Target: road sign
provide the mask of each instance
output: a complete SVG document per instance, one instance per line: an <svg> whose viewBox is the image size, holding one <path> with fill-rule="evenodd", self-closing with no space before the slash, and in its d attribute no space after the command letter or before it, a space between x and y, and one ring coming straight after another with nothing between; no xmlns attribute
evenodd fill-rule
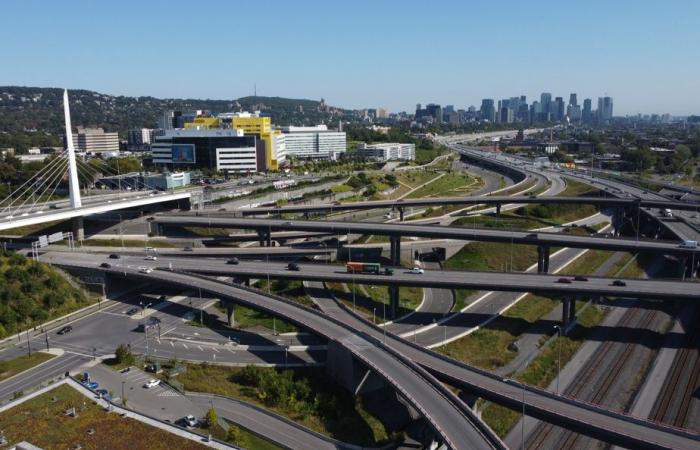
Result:
<svg viewBox="0 0 700 450"><path fill-rule="evenodd" d="M41 248L46 247L50 244L46 235L41 235L43 236L39 236L38 245Z"/></svg>
<svg viewBox="0 0 700 450"><path fill-rule="evenodd" d="M61 232L57 232L48 236L48 242L51 243L58 242L63 240L63 233Z"/></svg>

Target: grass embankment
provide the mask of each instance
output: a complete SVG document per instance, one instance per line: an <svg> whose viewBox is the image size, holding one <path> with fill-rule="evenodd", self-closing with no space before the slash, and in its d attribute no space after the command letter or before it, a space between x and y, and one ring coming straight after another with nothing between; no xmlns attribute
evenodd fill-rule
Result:
<svg viewBox="0 0 700 450"><path fill-rule="evenodd" d="M386 314L388 319L389 311L388 307L390 304L389 299L388 288L383 286L360 285L358 284L354 285L355 293L353 303L353 284L344 285L340 283L325 283L328 290L349 308L355 308L355 310L369 318L374 314L377 322L381 321L384 311L384 306L387 306ZM399 309L397 312L397 317L413 311L419 306L423 299L423 289L414 287L401 287L399 290Z"/></svg>
<svg viewBox="0 0 700 450"><path fill-rule="evenodd" d="M416 145L415 158L415 163L418 165L424 165L429 163L439 156L448 154L450 151L447 147L443 146L433 147L434 148L422 147L420 143Z"/></svg>
<svg viewBox="0 0 700 450"><path fill-rule="evenodd" d="M190 226L186 227L183 227L183 230L193 235L200 236L228 236L235 231L223 228L217 227L201 227Z"/></svg>
<svg viewBox="0 0 700 450"><path fill-rule="evenodd" d="M34 262L19 253L10 252L6 253L0 250L0 338L8 336L77 310L90 304L92 300L84 292L73 286L54 269L47 264Z"/></svg>
<svg viewBox="0 0 700 450"><path fill-rule="evenodd" d="M144 247L148 246L156 248L175 248L176 245L166 240L159 239L147 240L134 240L126 239L122 240L117 238L118 239L89 239L80 241L80 246L93 247L122 247L122 241L124 247Z"/></svg>
<svg viewBox="0 0 700 450"><path fill-rule="evenodd" d="M62 232L68 232L72 230L72 224L71 220L66 220L64 221L53 221L44 223L13 228L1 231L0 235L7 236L26 236L50 234L61 231Z"/></svg>
<svg viewBox="0 0 700 450"><path fill-rule="evenodd" d="M52 359L56 355L40 352L33 352L30 356L24 355L8 360L0 361L0 382Z"/></svg>
<svg viewBox="0 0 700 450"><path fill-rule="evenodd" d="M595 214L598 209L593 205L563 204L541 204L522 206L514 210L514 214L523 217L548 220L558 224L570 222ZM566 179L567 185L565 189L556 196L562 197L595 196L600 194L599 190L588 185L570 179Z"/></svg>
<svg viewBox="0 0 700 450"><path fill-rule="evenodd" d="M303 282L300 280L288 280L282 279L280 280L272 280L270 288L271 292L280 295L309 307L315 307L315 303L311 300L304 289ZM267 291L267 280L258 280L254 286L263 291Z"/></svg>
<svg viewBox="0 0 700 450"><path fill-rule="evenodd" d="M260 405L314 430L339 440L357 445L371 446L386 443L393 440L380 421L373 417L364 409L361 399L353 396L339 386L325 374L325 369L310 368L282 371L271 368L247 366L243 369L204 365L189 365L186 372L178 375L179 381L183 383L186 390L213 393L239 399Z"/></svg>
<svg viewBox="0 0 700 450"><path fill-rule="evenodd" d="M402 171L397 173L396 178L399 183L407 186L412 189L417 187L437 177L440 173L430 170L424 170L420 170Z"/></svg>
<svg viewBox="0 0 700 450"><path fill-rule="evenodd" d="M83 448L108 448L114 450L129 450L137 448L147 448L151 450L190 449L207 449L208 447L195 441L185 439L130 418L106 411L69 386L61 385L43 394L28 400L0 414L0 428L11 445L26 441L44 449L60 449L75 448L78 444ZM65 411L75 406L78 417L65 416ZM94 433L88 433L92 429Z"/></svg>
<svg viewBox="0 0 700 450"><path fill-rule="evenodd" d="M479 186L479 180L463 172L450 172L442 176L410 193L406 198L421 198L441 196L462 195Z"/></svg>

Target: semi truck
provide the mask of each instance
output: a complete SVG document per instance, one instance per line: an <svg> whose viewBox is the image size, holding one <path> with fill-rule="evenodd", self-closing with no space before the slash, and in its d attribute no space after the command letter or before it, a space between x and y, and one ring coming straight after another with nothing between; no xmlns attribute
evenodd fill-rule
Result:
<svg viewBox="0 0 700 450"><path fill-rule="evenodd" d="M349 262L347 262L346 267L347 272L351 273L380 274L389 275L393 275L393 269L387 267L386 266L382 272L381 264L377 263L350 262Z"/></svg>

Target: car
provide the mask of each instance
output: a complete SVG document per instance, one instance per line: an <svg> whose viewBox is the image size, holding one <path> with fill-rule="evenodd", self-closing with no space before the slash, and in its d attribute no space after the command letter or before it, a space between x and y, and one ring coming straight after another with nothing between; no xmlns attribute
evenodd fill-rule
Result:
<svg viewBox="0 0 700 450"><path fill-rule="evenodd" d="M63 335L68 333L72 331L73 329L73 327L69 325L62 327L58 332L57 334L59 335Z"/></svg>
<svg viewBox="0 0 700 450"><path fill-rule="evenodd" d="M293 225L293 222L289 221L287 221L283 223L285 224L283 225L287 225L289 226Z"/></svg>
<svg viewBox="0 0 700 450"><path fill-rule="evenodd" d="M97 382L91 381L84 381L82 384L90 389L94 390L98 388L99 384Z"/></svg>
<svg viewBox="0 0 700 450"><path fill-rule="evenodd" d="M240 264L239 263L239 259L237 257L233 257L227 261L227 264L236 265Z"/></svg>
<svg viewBox="0 0 700 450"><path fill-rule="evenodd" d="M571 279L562 277L562 278L557 279L557 283L567 284L571 284L572 283Z"/></svg>
<svg viewBox="0 0 700 450"><path fill-rule="evenodd" d="M96 392L99 396L101 398L105 400L110 401L112 400L112 397L106 389L97 389Z"/></svg>
<svg viewBox="0 0 700 450"><path fill-rule="evenodd" d="M155 248L150 246L146 246L144 249L144 251L149 252L149 251L154 252L157 250Z"/></svg>
<svg viewBox="0 0 700 450"><path fill-rule="evenodd" d="M526 235L526 238L538 238L538 234L536 233L530 233Z"/></svg>
<svg viewBox="0 0 700 450"><path fill-rule="evenodd" d="M425 270L419 267L414 267L408 271L410 272L408 273L415 274L424 274Z"/></svg>
<svg viewBox="0 0 700 450"><path fill-rule="evenodd" d="M147 274L152 272L153 270L152 268L146 267L139 267L139 272Z"/></svg>
<svg viewBox="0 0 700 450"><path fill-rule="evenodd" d="M187 246L183 248L183 251L193 251L193 248L191 246Z"/></svg>
<svg viewBox="0 0 700 450"><path fill-rule="evenodd" d="M384 274L388 276L390 276L394 274L394 270L392 268L386 267L384 269Z"/></svg>
<svg viewBox="0 0 700 450"><path fill-rule="evenodd" d="M138 313L139 309L137 307L133 307L129 309L128 309L125 314L129 316L133 316L134 314Z"/></svg>
<svg viewBox="0 0 700 450"><path fill-rule="evenodd" d="M343 204L341 202L336 200L337 201L334 201L333 200L332 205L339 206Z"/></svg>
<svg viewBox="0 0 700 450"><path fill-rule="evenodd" d="M287 270L292 271L300 271L300 268L298 264L293 262L287 265Z"/></svg>
<svg viewBox="0 0 700 450"><path fill-rule="evenodd" d="M110 254L109 257L111 259L120 259L120 255L116 254Z"/></svg>
<svg viewBox="0 0 700 450"><path fill-rule="evenodd" d="M149 389L153 388L159 385L160 385L161 381L158 379L151 379L144 384L144 388Z"/></svg>
<svg viewBox="0 0 700 450"><path fill-rule="evenodd" d="M154 255L149 255L145 257L145 260L154 261L158 260L156 259L158 258Z"/></svg>
<svg viewBox="0 0 700 450"><path fill-rule="evenodd" d="M194 427L198 424L198 420L192 415L188 415L184 417L183 416L182 422L188 427Z"/></svg>
<svg viewBox="0 0 700 450"><path fill-rule="evenodd" d="M612 286L623 287L625 287L626 286L626 282L622 280L615 280L612 282Z"/></svg>
<svg viewBox="0 0 700 450"><path fill-rule="evenodd" d="M107 263L108 262L104 262L100 264L100 267L105 268L111 268L111 264Z"/></svg>
<svg viewBox="0 0 700 450"><path fill-rule="evenodd" d="M575 276L574 279L576 281L588 281L588 279L587 277L578 275L579 276Z"/></svg>

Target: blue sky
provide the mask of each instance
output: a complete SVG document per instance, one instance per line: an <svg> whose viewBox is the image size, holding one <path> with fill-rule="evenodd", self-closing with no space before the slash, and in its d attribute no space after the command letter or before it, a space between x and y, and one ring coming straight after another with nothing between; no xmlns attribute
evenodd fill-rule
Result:
<svg viewBox="0 0 700 450"><path fill-rule="evenodd" d="M700 112L700 2L696 0L653 1L641 0L537 1L443 1L439 0L253 1L55 1L22 0L3 3L0 33L0 85L53 86L90 89L110 94L229 99L251 94L256 83L259 95L319 99L323 96L329 104L350 108L384 107L392 111L413 110L416 103L436 102L460 107L479 106L481 98L503 98L524 94L530 102L545 90L568 101L569 92L577 92L580 99L608 94L615 99L615 114L662 112L682 115Z"/></svg>

